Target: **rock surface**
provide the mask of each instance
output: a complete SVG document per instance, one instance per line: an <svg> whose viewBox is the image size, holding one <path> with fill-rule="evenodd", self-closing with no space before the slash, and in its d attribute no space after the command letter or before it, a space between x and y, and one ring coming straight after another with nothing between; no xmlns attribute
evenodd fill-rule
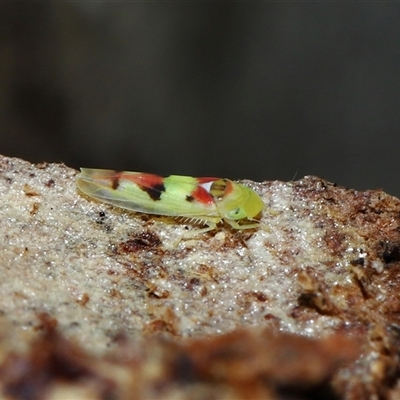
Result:
<svg viewBox="0 0 400 400"><path fill-rule="evenodd" d="M400 201L380 191L360 192L343 188L310 176L294 182L243 182L260 193L266 205L262 218L263 228L250 231L236 231L224 224L209 233L186 239L185 232L197 228L174 219L132 213L90 200L78 193L75 184L76 171L61 164L34 165L18 159L0 157L0 266L2 274L0 285L0 384L4 398L17 399L132 399L213 398L224 399L327 398L395 398L400 395L398 350L399 342L400 281L397 277L400 265Z"/></svg>

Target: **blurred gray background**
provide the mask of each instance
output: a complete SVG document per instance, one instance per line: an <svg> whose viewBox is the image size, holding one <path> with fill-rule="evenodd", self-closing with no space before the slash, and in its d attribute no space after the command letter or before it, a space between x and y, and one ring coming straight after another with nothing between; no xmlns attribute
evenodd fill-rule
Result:
<svg viewBox="0 0 400 400"><path fill-rule="evenodd" d="M357 189L381 188L400 197L400 38L400 4L396 2L216 2L212 3L156 2L69 2L9 3L0 4L0 154L21 157L33 162L64 162L73 167L82 166L198 176L217 176L258 180L289 180L311 174Z"/></svg>

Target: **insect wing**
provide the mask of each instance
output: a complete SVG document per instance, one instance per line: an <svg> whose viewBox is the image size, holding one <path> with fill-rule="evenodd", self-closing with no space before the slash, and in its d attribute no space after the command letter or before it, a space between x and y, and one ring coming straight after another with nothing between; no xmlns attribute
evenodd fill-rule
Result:
<svg viewBox="0 0 400 400"><path fill-rule="evenodd" d="M139 212L172 216L183 216L196 218L209 217L219 217L218 211L212 197L196 178L172 175L165 178L150 174L131 172L116 172L118 171L82 168L77 180L77 185L80 190L87 195L98 200L123 208Z"/></svg>
<svg viewBox="0 0 400 400"><path fill-rule="evenodd" d="M93 198L116 206L141 212L151 212L151 203L147 194L141 189L139 185L132 182L135 177L141 174L129 173L129 179L123 178L121 173L116 171L108 170L90 169L82 168L77 180L77 185L80 190L87 195Z"/></svg>

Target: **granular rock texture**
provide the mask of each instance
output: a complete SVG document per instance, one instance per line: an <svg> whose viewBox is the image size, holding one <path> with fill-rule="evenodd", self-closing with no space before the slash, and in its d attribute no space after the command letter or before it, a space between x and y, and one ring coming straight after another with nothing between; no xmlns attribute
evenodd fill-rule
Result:
<svg viewBox="0 0 400 400"><path fill-rule="evenodd" d="M0 157L0 265L2 276L0 283L0 388L4 399L250 399L333 399L338 398L359 399L400 398L399 370L400 252L400 201L381 191L360 192L339 187L316 177L307 177L294 182L244 182L260 194L266 206L258 230L236 231L222 223L216 230L197 236L186 235L197 226L169 218L133 213L93 201L78 193L75 183L76 171L60 164L33 165L18 159Z"/></svg>

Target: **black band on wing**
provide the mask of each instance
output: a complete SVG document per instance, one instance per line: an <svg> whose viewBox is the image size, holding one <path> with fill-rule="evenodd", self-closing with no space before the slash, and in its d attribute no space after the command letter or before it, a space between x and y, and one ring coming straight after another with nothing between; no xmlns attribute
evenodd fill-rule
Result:
<svg viewBox="0 0 400 400"><path fill-rule="evenodd" d="M162 184L156 184L152 186L140 186L140 188L148 194L151 199L155 201L160 200L162 193L165 192L165 188L164 184L160 183Z"/></svg>
<svg viewBox="0 0 400 400"><path fill-rule="evenodd" d="M120 177L120 173L119 171L115 171L115 175L112 176L112 186L111 186L113 190L117 190L119 186Z"/></svg>

